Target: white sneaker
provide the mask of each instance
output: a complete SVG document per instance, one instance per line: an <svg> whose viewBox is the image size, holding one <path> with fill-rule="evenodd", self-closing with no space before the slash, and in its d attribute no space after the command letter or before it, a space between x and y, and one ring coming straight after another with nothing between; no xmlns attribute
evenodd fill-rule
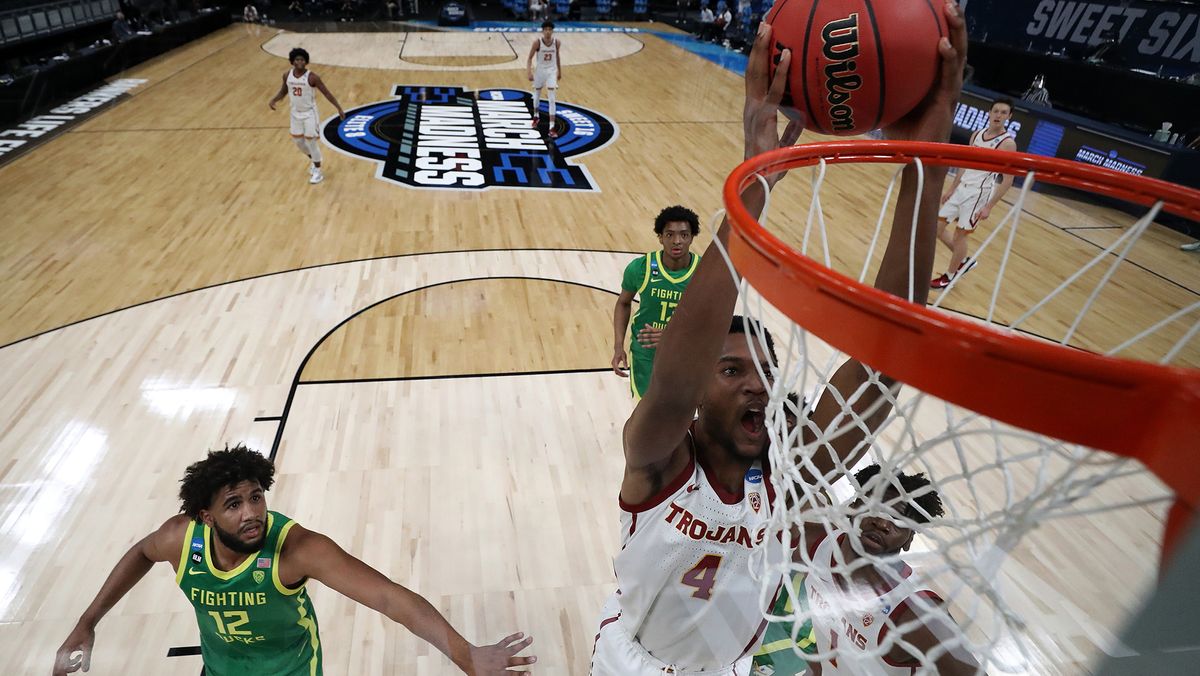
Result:
<svg viewBox="0 0 1200 676"><path fill-rule="evenodd" d="M324 177L322 172L318 170L312 173L310 179L310 184L315 184L319 183L323 181Z"/></svg>
<svg viewBox="0 0 1200 676"><path fill-rule="evenodd" d="M1186 251L1200 251L1200 241L1196 241L1188 244L1181 245L1179 249Z"/></svg>

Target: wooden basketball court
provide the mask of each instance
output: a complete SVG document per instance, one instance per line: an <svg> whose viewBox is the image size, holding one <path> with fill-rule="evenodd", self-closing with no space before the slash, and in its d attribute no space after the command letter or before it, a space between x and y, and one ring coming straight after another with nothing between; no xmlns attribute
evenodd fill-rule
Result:
<svg viewBox="0 0 1200 676"><path fill-rule="evenodd" d="M0 169L4 245L0 250L0 372L8 374L0 400L0 673L47 673L57 648L123 551L179 508L175 493L184 468L212 448L237 441L276 455L279 478L268 505L329 536L389 576L429 598L470 641L489 643L517 629L533 634L538 674L586 674L600 606L614 587L621 427L632 406L626 382L610 372L612 307L623 267L638 252L654 248L653 217L664 206L683 203L706 218L720 207L720 185L740 157L742 78L649 33L563 34L564 73L558 99L601 112L620 128L613 143L571 161L586 166L596 191L443 191L408 188L376 178L376 164L325 148L325 183L308 185L305 160L287 138L287 109L268 110L292 46L307 44L316 70L347 109L386 99L393 85L523 89L531 33L284 33L233 26L121 75L146 80L126 101ZM1113 645L1110 625L1136 604L1155 576L1163 509L1152 506L1038 531L1015 555L1011 574L1028 602L1032 630L1047 636L1022 674L1078 674ZM194 614L163 565L152 573L99 625L92 674L200 673ZM1079 346L1109 350L1130 330L1197 302L1196 256L1179 251L1182 234L1154 225L1100 311L1080 329ZM1016 296L1043 292L1116 237L1133 219L1098 207L1034 194L1010 271ZM453 665L408 632L314 583L328 674L450 674ZM848 249L865 246L888 178L884 169L855 166L823 195L832 235ZM799 232L808 204L800 178L773 205L773 222L784 235ZM991 286L966 279L944 305L966 314L983 314ZM1026 330L1051 336L1073 315L1065 308ZM1183 325L1148 343L1143 358L1182 336ZM1193 340L1175 362L1200 367L1200 347ZM1154 490L1153 480L1138 476L1134 490Z"/></svg>

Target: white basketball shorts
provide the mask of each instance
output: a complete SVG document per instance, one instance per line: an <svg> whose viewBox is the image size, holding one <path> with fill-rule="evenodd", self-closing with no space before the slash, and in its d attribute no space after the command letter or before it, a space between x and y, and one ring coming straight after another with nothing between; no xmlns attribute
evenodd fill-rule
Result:
<svg viewBox="0 0 1200 676"><path fill-rule="evenodd" d="M940 207L938 216L948 222L957 224L957 228L967 231L974 231L979 219L979 212L990 200L992 193L992 186L986 183L978 187L960 184L946 202Z"/></svg>

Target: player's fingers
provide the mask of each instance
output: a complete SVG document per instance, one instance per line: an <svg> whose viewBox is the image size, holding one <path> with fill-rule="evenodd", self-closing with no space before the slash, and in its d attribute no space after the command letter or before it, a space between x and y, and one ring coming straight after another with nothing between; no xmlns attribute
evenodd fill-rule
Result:
<svg viewBox="0 0 1200 676"><path fill-rule="evenodd" d="M955 0L947 0L945 12L948 25L950 30L949 39L950 43L960 57L965 58L968 44L968 37L965 22L962 11Z"/></svg>
<svg viewBox="0 0 1200 676"><path fill-rule="evenodd" d="M523 638L524 636L523 632L516 632L498 641L495 645L503 647L508 645Z"/></svg>
<svg viewBox="0 0 1200 676"><path fill-rule="evenodd" d="M782 99L782 96L786 86L791 58L791 49L784 49L780 56L780 60L771 83L767 98L768 102L773 105L778 105Z"/></svg>
<svg viewBox="0 0 1200 676"><path fill-rule="evenodd" d="M527 657L510 657L507 662L506 666L510 667L531 665L535 663L537 659L536 656L529 656Z"/></svg>
<svg viewBox="0 0 1200 676"><path fill-rule="evenodd" d="M531 635L523 640L507 646L506 649L510 656L520 652L529 646L533 640Z"/></svg>
<svg viewBox="0 0 1200 676"><path fill-rule="evenodd" d="M794 145L802 133L805 127L804 121L798 119L794 119L789 121L785 129L781 138L781 147Z"/></svg>
<svg viewBox="0 0 1200 676"><path fill-rule="evenodd" d="M80 657L82 665L82 670L86 672L90 671L90 649L84 649Z"/></svg>
<svg viewBox="0 0 1200 676"><path fill-rule="evenodd" d="M770 49L772 29L770 24L762 22L759 26L746 67L745 79L747 95L757 98L766 90L767 60L770 56Z"/></svg>

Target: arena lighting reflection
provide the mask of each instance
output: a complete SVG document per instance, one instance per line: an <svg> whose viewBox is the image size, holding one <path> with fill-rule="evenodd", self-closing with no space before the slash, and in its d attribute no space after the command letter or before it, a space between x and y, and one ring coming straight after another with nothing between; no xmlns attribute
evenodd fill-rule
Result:
<svg viewBox="0 0 1200 676"><path fill-rule="evenodd" d="M143 382L141 389L143 400L152 411L167 419L186 419L197 412L218 411L226 411L232 408L237 396L236 389L221 387L181 387L177 384L169 381L150 379Z"/></svg>
<svg viewBox="0 0 1200 676"><path fill-rule="evenodd" d="M5 489L16 489L8 502L12 510L11 528L0 534L0 617L5 617L10 606L19 598L19 582L16 571L25 570L27 561L37 548L61 531L56 527L65 514L73 507L79 494L94 476L94 470L108 449L108 437L103 431L81 421L73 421L63 427L45 453L40 479L29 483L8 485Z"/></svg>

